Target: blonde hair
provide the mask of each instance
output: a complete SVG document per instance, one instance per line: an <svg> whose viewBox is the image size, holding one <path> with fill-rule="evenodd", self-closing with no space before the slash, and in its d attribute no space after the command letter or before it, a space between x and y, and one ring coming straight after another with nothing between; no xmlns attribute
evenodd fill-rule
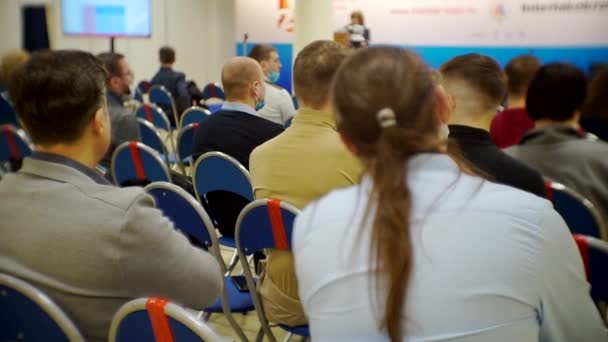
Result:
<svg viewBox="0 0 608 342"><path fill-rule="evenodd" d="M8 84L14 71L18 67L23 63L29 59L29 53L23 50L13 50L4 54L1 59L0 62L1 67L0 72L0 81L5 84Z"/></svg>
<svg viewBox="0 0 608 342"><path fill-rule="evenodd" d="M355 11L351 13L351 21L353 18L357 18L359 20L359 24L365 27L364 16L362 12L363 11Z"/></svg>

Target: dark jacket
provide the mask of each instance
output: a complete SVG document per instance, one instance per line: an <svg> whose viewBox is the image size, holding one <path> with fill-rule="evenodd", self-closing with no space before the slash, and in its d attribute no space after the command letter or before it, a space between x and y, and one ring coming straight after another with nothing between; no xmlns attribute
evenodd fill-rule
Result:
<svg viewBox="0 0 608 342"><path fill-rule="evenodd" d="M184 73L175 71L171 68L161 67L151 80L149 85L162 85L170 92L175 102L178 116L179 118L183 112L183 111L190 107L191 103L191 97L187 89L188 85Z"/></svg>

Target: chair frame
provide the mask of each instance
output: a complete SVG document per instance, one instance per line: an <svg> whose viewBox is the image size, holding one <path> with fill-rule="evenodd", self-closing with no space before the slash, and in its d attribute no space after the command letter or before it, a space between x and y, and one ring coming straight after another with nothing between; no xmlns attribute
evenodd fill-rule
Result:
<svg viewBox="0 0 608 342"><path fill-rule="evenodd" d="M146 126L149 129L154 132L160 143L163 149L162 154L164 157L166 165L169 169L170 171L171 167L171 164L169 160L169 151L160 134L157 129L152 123L148 121L138 117L136 120L137 120L138 124ZM146 144L142 141L140 142L151 148L152 148L152 147ZM157 153L162 153L159 151L157 151ZM153 148L154 150L156 151L157 150Z"/></svg>
<svg viewBox="0 0 608 342"><path fill-rule="evenodd" d="M138 149L143 150L152 155L152 156L162 167L164 172L167 177L170 181L172 179L168 168L165 162L163 162L162 158L157 151L146 145L140 142L136 142ZM130 143L133 141L129 141L121 144L116 148L112 156L111 163L111 173L114 184L119 185L117 181L116 176L115 164L118 153L124 149L130 148Z"/></svg>
<svg viewBox="0 0 608 342"><path fill-rule="evenodd" d="M63 332L69 341L84 341L83 337L76 326L60 307L41 291L32 285L22 280L4 273L0 273L0 285L3 285L12 288L31 300L55 322Z"/></svg>
<svg viewBox="0 0 608 342"><path fill-rule="evenodd" d="M222 270L223 275L222 279L224 283L220 296L223 312L233 329L242 341L246 341L248 340L241 328L235 320L230 309L225 283L226 277L227 267L221 255L217 235L212 221L200 203L185 190L171 183L165 182L154 182L144 187L144 191L154 197L150 192L154 190L163 190L170 191L180 196L191 205L201 218L204 223L203 229L206 229L208 235L211 241L211 244L206 244L207 249L211 251L211 254L215 256Z"/></svg>
<svg viewBox="0 0 608 342"><path fill-rule="evenodd" d="M557 191L565 193L575 199L585 207L586 207L589 212L596 222L598 228L598 232L602 240L606 240L608 236L606 225L601 216L596 206L589 200L579 193L561 183L549 180L545 181L546 188L549 188L553 191ZM549 199L553 204L553 199Z"/></svg>
<svg viewBox="0 0 608 342"><path fill-rule="evenodd" d="M30 139L22 128L17 127L11 124L2 124L4 125L0 125L0 135L5 133L3 132L8 129L12 132L12 134L21 139L23 143L25 143L30 149L33 153L34 147L34 146Z"/></svg>
<svg viewBox="0 0 608 342"><path fill-rule="evenodd" d="M225 340L216 333L204 322L200 320L193 314L186 309L170 301L169 301L164 308L165 315L176 320L188 328L199 337L202 341L209 342L221 342ZM109 342L116 342L119 327L122 321L130 314L139 311L147 311L146 303L153 297L147 297L143 298L138 298L130 301L121 306L114 316L111 323L109 337Z"/></svg>
<svg viewBox="0 0 608 342"><path fill-rule="evenodd" d="M247 260L247 256L257 251L246 251L241 246L241 235L242 223L248 213L252 210L261 207L266 207L269 200L269 198L262 198L254 201L248 204L241 212L237 220L235 233L238 258L240 260L247 283L248 289L257 289L254 279ZM259 293L257 291L250 291L253 299L254 306L260 322L262 330L268 337L270 341L275 342L276 338L272 332L268 321L265 315L263 305ZM293 205L284 201L280 201L280 208L289 212L297 216L301 211ZM272 248L274 247L268 246L264 248ZM257 337L261 340L261 335Z"/></svg>
<svg viewBox="0 0 608 342"><path fill-rule="evenodd" d="M192 106L188 108L182 113L182 114L180 118L179 124L178 126L180 130L185 128L184 123L186 117L188 113L196 111L196 112L200 111L204 113L205 115L210 116L211 112L207 109L200 107L196 106Z"/></svg>
<svg viewBox="0 0 608 342"><path fill-rule="evenodd" d="M171 102L172 112L173 110L173 116L177 127L178 123L179 125L179 120L175 102L175 100L172 95L164 86L160 85L154 85L152 86L151 86L148 92L148 96L149 95L153 92L152 91L156 89L160 89L162 91L167 95ZM150 102L158 105L157 103L149 101Z"/></svg>
<svg viewBox="0 0 608 342"><path fill-rule="evenodd" d="M196 196L197 200L201 201L201 198L203 194L199 194L197 186L196 171L200 163L207 159L211 158L218 157L228 160L230 162L246 177L251 185L251 180L249 172L240 162L231 156L225 153L217 151L212 151L203 154L198 158L194 164L192 175L192 178ZM245 197L253 201L253 187L251 190L251 194L252 195Z"/></svg>
<svg viewBox="0 0 608 342"><path fill-rule="evenodd" d="M182 136L191 129L194 130L198 127L198 124L193 123L186 126L187 127L182 127L177 136L176 148L175 151L176 161L178 164L184 175L186 175L186 170L184 160L186 156L182 156L180 152L180 148L182 141ZM194 168L194 160L189 164L192 166L190 171L190 176L192 176ZM187 157L193 157L192 153Z"/></svg>
<svg viewBox="0 0 608 342"><path fill-rule="evenodd" d="M167 130L167 135L166 140L160 139L164 141L168 140L171 147L175 152L175 143L174 141L175 133L166 114L162 108L153 103L144 103L135 110L135 111L137 118L142 119L149 122L154 126L157 131L162 130ZM140 108L144 108L147 106L161 114L162 122L167 128L166 129L155 124L155 122L148 120L147 114L146 117L137 116Z"/></svg>

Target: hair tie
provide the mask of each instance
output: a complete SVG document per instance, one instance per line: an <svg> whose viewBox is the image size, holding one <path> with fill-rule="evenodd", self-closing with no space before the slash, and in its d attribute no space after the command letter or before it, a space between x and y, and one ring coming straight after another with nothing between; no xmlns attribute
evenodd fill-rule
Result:
<svg viewBox="0 0 608 342"><path fill-rule="evenodd" d="M384 108L380 110L379 110L377 114L377 120L381 128L384 128L396 125L396 119L395 112L390 108Z"/></svg>

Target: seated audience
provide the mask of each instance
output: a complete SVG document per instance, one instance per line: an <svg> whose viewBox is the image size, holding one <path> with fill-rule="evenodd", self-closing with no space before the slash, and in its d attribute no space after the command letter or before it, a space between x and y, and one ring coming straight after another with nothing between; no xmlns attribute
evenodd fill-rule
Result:
<svg viewBox="0 0 608 342"><path fill-rule="evenodd" d="M106 72L100 60L88 53L76 51L47 51L33 54L30 60L14 74L10 90L22 123L35 145L35 153L25 160L22 170L5 176L0 183L0 197L9 199L1 202L0 247L0 272L11 274L33 284L51 297L76 324L87 341L107 341L111 319L119 307L130 299L152 295L165 297L189 307L202 309L216 300L223 285L221 271L215 257L190 245L186 237L176 231L174 226L154 205L153 199L139 188L117 188L107 182L94 168L105 153L110 143L110 117L107 110L104 86Z"/></svg>
<svg viewBox="0 0 608 342"><path fill-rule="evenodd" d="M133 83L133 74L128 63L124 55L118 53L109 52L98 55L107 71L105 85L106 83L106 98L108 111L110 115L111 127L111 137L110 146L100 163L104 167L108 170L107 175L111 166L112 156L116 147L125 142L130 141L140 141L140 134L135 112L124 105L131 92L130 87Z"/></svg>
<svg viewBox="0 0 608 342"><path fill-rule="evenodd" d="M206 152L217 151L225 153L233 157L246 168L249 169L249 157L254 148L274 137L283 131L283 126L262 118L256 111L263 106L265 93L264 76L260 65L253 59L246 57L234 57L223 66L222 75L222 82L226 99L220 111L203 120L199 125L194 137L193 154L195 160ZM224 236L233 237L237 217L244 206L249 202L245 199L235 194L217 191L210 193L207 197L207 203L203 203L207 208L212 219L217 223L217 227Z"/></svg>
<svg viewBox="0 0 608 342"><path fill-rule="evenodd" d="M293 101L289 93L283 88L275 84L278 80L280 76L280 71L282 67L278 53L274 47L270 45L255 45L249 54L249 57L255 59L260 65L266 78L265 81L265 96L264 107L258 111L261 116L276 123L283 125L294 115L296 111L294 107Z"/></svg>
<svg viewBox="0 0 608 342"><path fill-rule="evenodd" d="M503 73L497 62L489 57L478 54L469 54L454 58L444 64L440 67L442 83L448 93L452 112L449 121L449 137L457 143L466 160L485 173L493 180L499 183L515 187L542 197L545 196L544 182L541 174L499 150L492 141L489 134L490 124L506 92L506 86Z"/></svg>
<svg viewBox="0 0 608 342"><path fill-rule="evenodd" d="M507 78L508 92L508 108L502 112L498 113L492 122L490 132L492 138L496 145L501 149L517 144L525 133L535 127L534 123L529 117L525 107L525 100L526 94L529 84L535 73L541 67L541 63L534 55L522 55L511 60L505 67L505 73Z"/></svg>
<svg viewBox="0 0 608 342"><path fill-rule="evenodd" d="M332 41L316 41L305 47L297 56L294 66L294 84L301 106L290 128L281 134L256 148L252 153L250 160L251 178L256 198L275 198L286 201L300 208L336 188L352 185L358 182L363 167L354 156L350 154L341 142L336 129L329 96L330 85L335 72L349 52L346 48ZM263 301L265 314L270 321L291 326L303 325L307 323L299 298L293 258L291 252L282 250L271 250L268 256L266 274L261 277L259 289Z"/></svg>
<svg viewBox="0 0 608 342"><path fill-rule="evenodd" d="M185 78L185 73L176 71L173 68L176 58L174 49L167 46L165 46L159 49L159 59L161 66L158 72L154 75L150 81L150 86L161 85L165 87L171 94L175 102L176 109L179 117L188 108L191 106L192 99L188 89L188 83ZM162 107L171 122L174 123L175 119L172 112L172 108L168 108Z"/></svg>
<svg viewBox="0 0 608 342"><path fill-rule="evenodd" d="M608 159L608 144L602 141L587 139L585 134L580 132L579 121L586 94L586 79L584 73L575 66L563 63L553 63L542 67L531 82L526 99L526 105L529 115L535 122L535 129L526 133L519 144L506 150L511 155L542 173L545 177L563 184L580 193L598 207L604 222L608 222Z"/></svg>
<svg viewBox="0 0 608 342"><path fill-rule="evenodd" d="M366 173L359 185L334 191L307 206L295 222L293 245L300 298L310 324L311 336L318 341L542 341L600 341L606 338L605 328L590 295L580 255L565 222L546 200L507 186L485 181L463 167L459 159L446 154L447 144L441 133L441 122L448 118L447 100L435 86L428 67L413 53L396 48L372 48L360 50L342 64L335 77L333 89L337 126L345 144L364 164Z"/></svg>
<svg viewBox="0 0 608 342"><path fill-rule="evenodd" d="M581 120L581 124L586 131L595 135L604 141L608 143L608 68L605 68L594 77L590 83L586 100L583 109L583 116Z"/></svg>

